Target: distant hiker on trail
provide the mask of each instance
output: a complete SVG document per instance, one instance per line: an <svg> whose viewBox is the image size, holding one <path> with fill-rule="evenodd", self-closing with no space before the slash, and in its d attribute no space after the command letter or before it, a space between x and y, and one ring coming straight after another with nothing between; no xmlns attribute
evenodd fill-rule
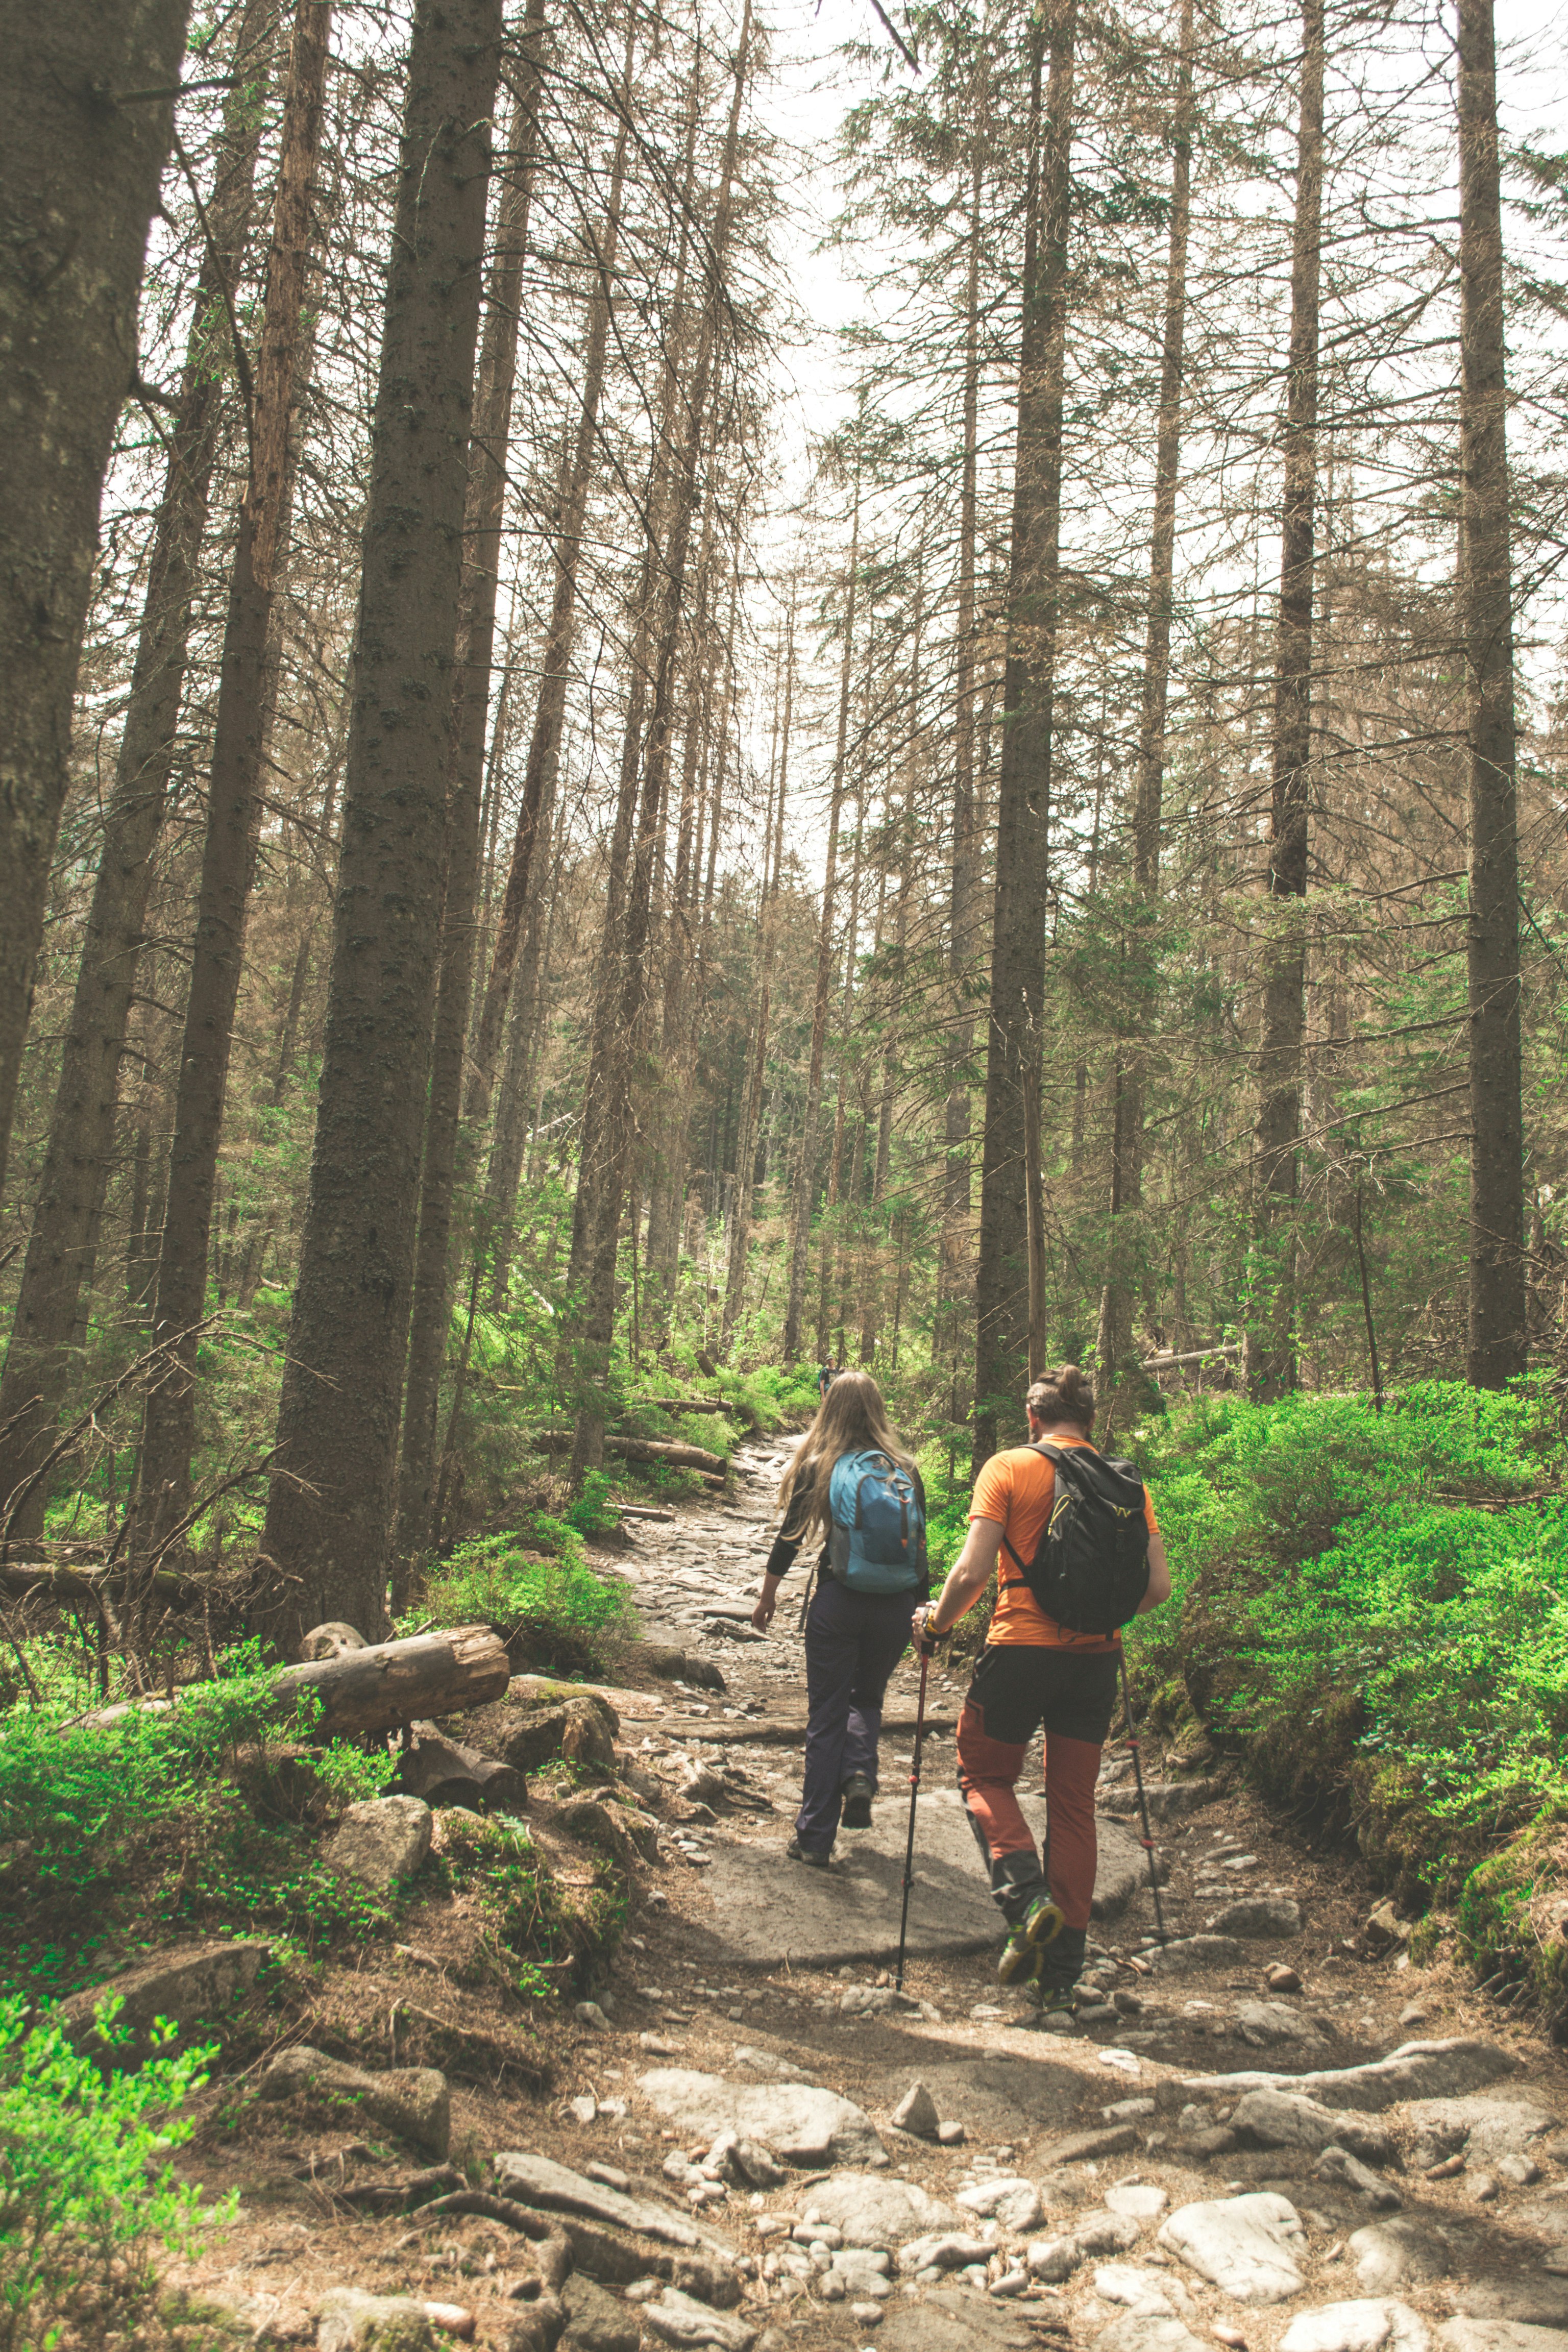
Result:
<svg viewBox="0 0 1568 2352"><path fill-rule="evenodd" d="M913 1608L927 1596L924 1492L918 1469L892 1430L879 1385L864 1371L839 1371L824 1391L823 1401L780 1486L781 1528L765 1564L762 1593L751 1622L762 1633L773 1619L779 1585L804 1544L819 1529L824 1541L805 1627L808 1706L803 1800L788 1856L816 1868L828 1865L838 1827L868 1829L878 1782L878 1746L886 1682L908 1644Z"/></svg>
<svg viewBox="0 0 1568 2352"><path fill-rule="evenodd" d="M819 1365L817 1371L817 1384L819 1395L819 1403L825 1398L836 1376L836 1368L825 1363Z"/></svg>
<svg viewBox="0 0 1568 2352"><path fill-rule="evenodd" d="M1117 1695L1121 1624L1169 1599L1171 1580L1152 1501L1129 1465L1107 1463L1090 1443L1096 1399L1080 1369L1070 1364L1031 1386L1026 1401L1031 1444L1000 1452L984 1465L972 1498L969 1535L938 1599L916 1615L916 1646L926 1655L984 1592L1001 1555L996 1603L984 1652L965 1697L956 1737L960 1786L1008 1932L997 1969L1002 1983L1035 1979L1044 2008L1066 2008L1083 1964L1097 1864L1094 1791ZM1029 1742L1044 1724L1048 1860L1044 1869L1015 1793Z"/></svg>

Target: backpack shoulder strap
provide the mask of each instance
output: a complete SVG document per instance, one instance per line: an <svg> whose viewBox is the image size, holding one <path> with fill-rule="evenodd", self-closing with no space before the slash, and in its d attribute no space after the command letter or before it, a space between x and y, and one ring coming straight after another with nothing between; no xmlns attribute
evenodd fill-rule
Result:
<svg viewBox="0 0 1568 2352"><path fill-rule="evenodd" d="M1049 1462L1055 1469L1061 1458L1061 1450L1044 1441L1034 1441L1025 1449L1036 1454ZM1004 1528L1001 1545L1027 1580L1027 1565L1010 1540Z"/></svg>

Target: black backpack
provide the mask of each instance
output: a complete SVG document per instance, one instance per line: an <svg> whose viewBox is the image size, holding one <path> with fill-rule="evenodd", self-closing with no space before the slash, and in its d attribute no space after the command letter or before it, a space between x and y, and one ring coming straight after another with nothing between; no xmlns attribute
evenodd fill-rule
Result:
<svg viewBox="0 0 1568 2352"><path fill-rule="evenodd" d="M1030 1448L1053 1463L1056 1482L1049 1517L1038 1538L1033 1561L1026 1563L1004 1537L1005 1548L1023 1573L1023 1580L1042 1609L1067 1631L1107 1637L1135 1616L1148 1588L1150 1572L1144 1488L1131 1464L1109 1461L1089 1449L1064 1449L1043 1442Z"/></svg>

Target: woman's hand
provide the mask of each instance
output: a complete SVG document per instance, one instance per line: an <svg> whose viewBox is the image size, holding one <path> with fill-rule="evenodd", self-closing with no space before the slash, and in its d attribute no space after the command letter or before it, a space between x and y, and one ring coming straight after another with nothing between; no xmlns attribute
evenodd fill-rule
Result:
<svg viewBox="0 0 1568 2352"><path fill-rule="evenodd" d="M764 1576L761 1594L751 1619L752 1626L759 1633L766 1633L775 1613L779 1579Z"/></svg>

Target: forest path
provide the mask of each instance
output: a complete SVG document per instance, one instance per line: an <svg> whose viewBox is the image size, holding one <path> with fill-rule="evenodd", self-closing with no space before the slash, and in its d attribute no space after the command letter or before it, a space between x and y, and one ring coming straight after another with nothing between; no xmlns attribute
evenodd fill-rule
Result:
<svg viewBox="0 0 1568 2352"><path fill-rule="evenodd" d="M917 1666L906 1658L889 1691L876 1831L843 1838L831 1873L808 1874L782 1859L797 1797L805 1694L795 1578L767 1638L745 1634L784 1449L763 1443L736 1457L733 1507L681 1510L673 1527L643 1521L616 1565L634 1587L648 1634L719 1656L728 1690L681 1694L651 1731L628 1723L622 1736L674 1798L668 1913L643 1919L643 1953L628 1952L584 2079L598 2078L610 2038L626 2049L613 2096L569 2129L570 2162L640 2146L647 2120L664 2117L695 2145L728 2116L760 2136L768 2084L809 2083L852 2104L878 2131L897 2180L941 2203L954 2242L905 2279L896 2227L872 2227L896 2283L892 2295L846 2305L823 2266L841 2258L804 2217L850 2212L871 2174L863 2151L827 2158L799 2189L728 2196L707 2215L758 2255L795 2338L923 2352L1106 2336L1108 2352L1182 2352L1197 2336L1264 2352L1568 2351L1568 2063L1540 2033L1481 1997L1459 1966L1411 1967L1401 1943L1367 1931L1380 1898L1353 1856L1313 1849L1222 1771L1177 1790L1155 1741L1146 1754L1151 1780L1170 1789L1156 1825L1170 1952L1155 1950L1148 1885L1121 1889L1092 1932L1084 2006L1051 2027L994 1982L999 1932L952 1784L952 1738L963 1679L935 1668L916 1843L915 1937L902 2000L877 1959L895 1937ZM897 2128L892 2114L913 2083L926 2084L952 2147ZM1108 1813L1131 1810L1130 1759L1113 1741L1100 1788ZM921 1918L926 1908L959 1915L945 1942ZM1125 1825L1102 1815L1108 1847L1131 1844ZM1026 2247L1054 2246L1026 2277ZM840 1960L823 1922L845 1935ZM1257 2096L1259 2075L1285 2096Z"/></svg>

